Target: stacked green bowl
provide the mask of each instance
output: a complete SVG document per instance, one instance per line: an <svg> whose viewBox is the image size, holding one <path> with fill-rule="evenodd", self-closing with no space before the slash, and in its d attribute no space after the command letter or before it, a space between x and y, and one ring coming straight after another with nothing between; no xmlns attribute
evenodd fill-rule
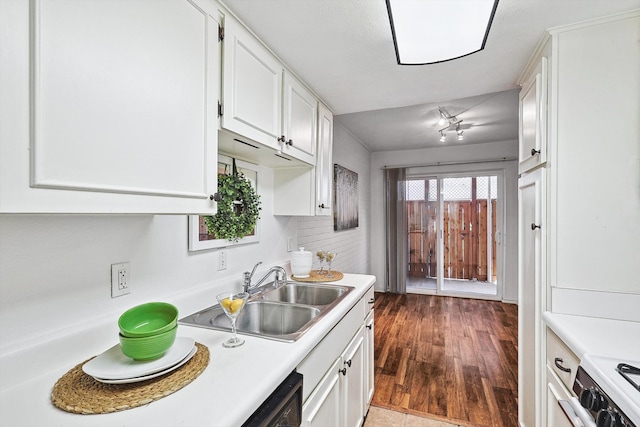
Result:
<svg viewBox="0 0 640 427"><path fill-rule="evenodd" d="M133 307L121 315L118 321L120 331L119 338L122 352L127 356L136 360L152 360L160 357L172 346L175 341L177 330L178 309L171 304L160 302L152 302Z"/></svg>

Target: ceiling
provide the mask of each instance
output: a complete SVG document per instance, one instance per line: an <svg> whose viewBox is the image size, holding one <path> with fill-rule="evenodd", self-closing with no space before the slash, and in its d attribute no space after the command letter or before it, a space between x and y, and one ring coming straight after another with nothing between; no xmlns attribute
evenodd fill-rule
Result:
<svg viewBox="0 0 640 427"><path fill-rule="evenodd" d="M443 63L418 66L397 66L385 0L222 0L225 4L303 80L316 92L335 114L335 119L372 151L402 150L440 146L444 144L465 144L517 140L518 116L518 90L516 82L528 59L548 28L639 8L640 0L500 0L484 51ZM463 120L464 142L458 142L451 131L446 143L439 142L438 105ZM447 42L444 33L438 42Z"/></svg>

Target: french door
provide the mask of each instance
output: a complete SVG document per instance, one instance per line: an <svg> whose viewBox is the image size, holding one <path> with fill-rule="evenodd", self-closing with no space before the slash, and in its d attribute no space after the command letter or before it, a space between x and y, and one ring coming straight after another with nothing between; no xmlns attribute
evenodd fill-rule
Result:
<svg viewBox="0 0 640 427"><path fill-rule="evenodd" d="M501 234L500 194L501 174L496 172L487 174L443 175L423 177L409 177L406 182L407 237L408 245L407 292L481 296L488 298L501 298L500 269L502 262L501 247L498 240Z"/></svg>

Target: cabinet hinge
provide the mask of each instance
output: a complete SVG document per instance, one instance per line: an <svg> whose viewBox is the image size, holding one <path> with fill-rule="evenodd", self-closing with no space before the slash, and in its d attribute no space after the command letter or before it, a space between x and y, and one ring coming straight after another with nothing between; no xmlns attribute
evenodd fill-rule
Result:
<svg viewBox="0 0 640 427"><path fill-rule="evenodd" d="M221 117L223 114L223 106L219 100L218 102L218 117Z"/></svg>
<svg viewBox="0 0 640 427"><path fill-rule="evenodd" d="M224 40L224 26L223 28L220 24L218 27L218 36L219 42L223 40Z"/></svg>

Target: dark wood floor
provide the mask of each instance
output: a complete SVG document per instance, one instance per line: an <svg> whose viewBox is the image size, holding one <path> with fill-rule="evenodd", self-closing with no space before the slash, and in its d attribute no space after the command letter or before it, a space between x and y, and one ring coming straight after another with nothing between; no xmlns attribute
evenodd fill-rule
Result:
<svg viewBox="0 0 640 427"><path fill-rule="evenodd" d="M401 295L376 292L375 311L375 393L371 404L410 413L433 416L475 426L504 427L517 427L517 306L494 301L412 294Z"/></svg>

